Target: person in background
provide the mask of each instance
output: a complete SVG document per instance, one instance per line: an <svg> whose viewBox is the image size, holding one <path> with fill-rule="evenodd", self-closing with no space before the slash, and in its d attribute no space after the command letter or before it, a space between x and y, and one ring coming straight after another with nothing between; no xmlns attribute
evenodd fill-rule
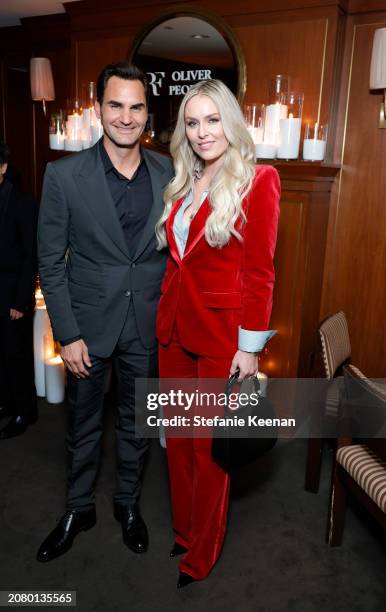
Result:
<svg viewBox="0 0 386 612"><path fill-rule="evenodd" d="M167 207L156 228L160 249L167 245L170 249L157 316L157 335L159 342L160 378L225 379L238 371L239 381L258 372L258 353L275 332L268 330L274 281L273 257L275 249L279 211L280 184L277 171L271 166L254 166L254 147L235 97L223 83L216 79L195 83L182 101L170 147L175 167L175 177L167 187L164 198ZM208 437L170 437L166 438L175 542L170 556L182 554L177 588L181 588L208 575L219 556L225 534L229 492L229 475L213 461L211 454L212 439Z"/></svg>
<svg viewBox="0 0 386 612"><path fill-rule="evenodd" d="M9 157L8 147L0 142L0 418L9 417L9 421L0 431L0 439L10 438L24 433L28 426L37 420L37 401L34 381L33 344L32 334L33 328L34 296L37 268L36 241L36 233L38 210L37 204L30 195L22 193L17 186L8 180L6 176Z"/></svg>

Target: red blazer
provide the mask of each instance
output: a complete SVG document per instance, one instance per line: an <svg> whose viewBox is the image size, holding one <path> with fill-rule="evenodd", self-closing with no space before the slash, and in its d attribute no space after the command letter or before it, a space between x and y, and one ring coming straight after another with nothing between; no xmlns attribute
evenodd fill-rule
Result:
<svg viewBox="0 0 386 612"><path fill-rule="evenodd" d="M198 355L232 357L238 348L238 327L248 330L265 331L268 327L272 305L274 278L273 258L275 249L279 212L280 183L277 171L272 166L258 166L251 190L243 202L247 220L241 228L242 242L231 236L229 243L221 249L209 246L205 238L205 223L211 211L208 199L204 201L191 223L184 255L180 258L173 231L173 225L176 213L183 199L176 200L166 224L166 230L170 253L162 286L157 319L157 336L160 343L166 346L171 338L174 324L176 323L180 342L185 349Z"/></svg>

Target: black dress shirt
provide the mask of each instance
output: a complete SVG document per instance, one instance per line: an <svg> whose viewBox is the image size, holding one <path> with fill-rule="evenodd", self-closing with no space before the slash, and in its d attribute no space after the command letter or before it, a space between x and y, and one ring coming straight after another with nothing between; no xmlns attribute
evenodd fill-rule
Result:
<svg viewBox="0 0 386 612"><path fill-rule="evenodd" d="M138 244L150 213L153 201L153 197L150 176L144 159L142 158L140 164L131 179L129 179L120 173L114 166L111 161L101 140L99 144L101 156L109 188L127 244L130 256L134 258Z"/></svg>

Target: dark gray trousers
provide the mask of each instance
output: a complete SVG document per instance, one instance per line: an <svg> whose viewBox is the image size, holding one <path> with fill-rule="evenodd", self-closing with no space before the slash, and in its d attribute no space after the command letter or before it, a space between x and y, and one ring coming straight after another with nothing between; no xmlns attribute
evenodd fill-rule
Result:
<svg viewBox="0 0 386 612"><path fill-rule="evenodd" d="M118 383L118 402L115 426L117 467L114 501L119 504L126 505L137 501L140 493L142 472L145 455L148 445L148 439L135 437L135 378L157 377L157 350L146 350L141 343L139 338L132 304L130 304L126 320L114 352L110 359L90 355L92 365L89 378L78 379L69 373L68 380L69 425L67 436L68 466L67 495L67 509L87 510L94 507L94 485L100 461L100 442L102 434L102 424L105 378L110 361L114 361Z"/></svg>

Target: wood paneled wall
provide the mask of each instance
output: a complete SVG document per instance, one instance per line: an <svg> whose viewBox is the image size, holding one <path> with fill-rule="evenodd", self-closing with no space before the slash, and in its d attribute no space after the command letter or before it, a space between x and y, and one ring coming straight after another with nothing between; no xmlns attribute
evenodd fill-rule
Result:
<svg viewBox="0 0 386 612"><path fill-rule="evenodd" d="M353 361L371 377L386 377L386 345L385 322L386 278L386 154L386 129L378 129L379 109L382 97L381 92L370 92L369 87L369 75L373 35L377 28L386 27L386 12L378 14L372 13L349 17L346 24L346 44L337 129L335 154L343 166L333 194L329 227L321 317L342 308L347 315L351 336Z"/></svg>
<svg viewBox="0 0 386 612"><path fill-rule="evenodd" d="M88 0L65 5L66 15L26 19L20 28L6 28L0 37L0 58L2 62L2 99L0 103L0 115L7 123L12 96L3 77L15 53L27 60L35 53L52 57L59 102L70 91L74 94L84 81L95 80L102 66L111 61L128 56L135 37L146 24L171 10L180 11L192 6L220 17L233 30L243 49L247 66L247 101L265 101L267 79L275 73L286 73L295 78L294 87L305 92L304 119L328 122L330 129L328 161L343 164L333 186L329 219L320 318L342 309L346 312L350 328L354 362L371 376L385 376L386 348L384 324L386 232L384 159L386 155L386 131L377 128L378 109L381 97L367 89L373 31L378 27L386 27L386 0L272 0L269 6L263 0L238 0L237 5L229 0L194 0L170 4L170 0L109 0ZM307 228L302 201L286 194L282 213L279 253L287 248L284 237L300 235L307 230L318 234L318 227ZM40 109L36 107L37 146L36 151L36 174L31 176L38 189L45 162L54 156L47 148L46 125ZM280 271L278 279L281 286L285 286L286 272ZM321 229L326 223L324 211L320 209ZM305 311L303 328L311 326ZM290 268L287 275L296 280L294 269ZM27 146L21 154L30 160ZM291 349L289 344L286 360L291 360ZM7 124L7 134L17 127ZM32 130L31 114L26 120ZM4 134L3 119L0 129Z"/></svg>

